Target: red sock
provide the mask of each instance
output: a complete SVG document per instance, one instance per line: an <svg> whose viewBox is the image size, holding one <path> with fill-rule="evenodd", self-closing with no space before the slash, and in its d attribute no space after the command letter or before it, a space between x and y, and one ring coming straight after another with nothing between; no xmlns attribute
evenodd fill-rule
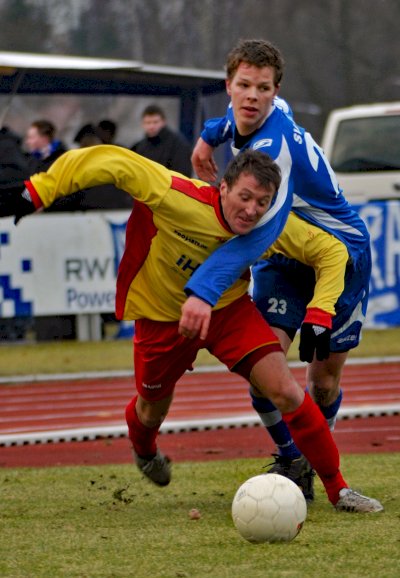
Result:
<svg viewBox="0 0 400 578"><path fill-rule="evenodd" d="M317 405L313 401L306 391L303 403L294 411L286 413L282 416L290 431L296 445L308 460L319 476L324 486L330 501L334 504L339 500L339 491L343 488L348 487L341 474L339 467L339 453L328 426L326 420Z"/></svg>
<svg viewBox="0 0 400 578"><path fill-rule="evenodd" d="M156 438L159 430L159 426L149 428L142 424L139 419L135 408L137 399L136 395L126 407L125 414L129 432L128 435L135 451L139 456L144 457L155 455L157 451Z"/></svg>

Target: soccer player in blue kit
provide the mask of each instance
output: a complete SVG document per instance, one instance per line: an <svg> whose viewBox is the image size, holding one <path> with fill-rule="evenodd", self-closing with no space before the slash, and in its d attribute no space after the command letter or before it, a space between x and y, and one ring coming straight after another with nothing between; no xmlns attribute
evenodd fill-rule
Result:
<svg viewBox="0 0 400 578"><path fill-rule="evenodd" d="M199 332L203 339L207 333L210 311L226 288L260 257L279 235L291 209L300 217L332 234L346 246L350 257L346 271L345 288L336 307L336 315L332 316L317 308L306 308L315 284L315 275L296 261L278 255L253 266L254 287L253 296L261 312L279 336L283 349L287 351L296 332L300 328L300 359L309 362L307 370L307 386L332 428L341 403L340 378L349 349L358 346L363 319L366 313L371 265L369 237L365 224L344 198L335 176L325 156L310 134L294 122L290 110L278 96L284 64L280 51L269 42L262 40L243 40L231 51L227 60L227 92L232 99L225 117L207 121L192 156L193 166L199 177L214 182L218 173L212 156L213 148L231 138L233 155L247 148L263 151L272 157L281 168L282 182L275 202L260 225L247 236L237 236L221 247L193 274L185 289L189 297L182 310L181 326L193 336ZM279 413L271 403L252 394L253 405L277 445L278 453L272 471L286 475L301 485L307 499L313 500L312 473L306 461L296 447Z"/></svg>

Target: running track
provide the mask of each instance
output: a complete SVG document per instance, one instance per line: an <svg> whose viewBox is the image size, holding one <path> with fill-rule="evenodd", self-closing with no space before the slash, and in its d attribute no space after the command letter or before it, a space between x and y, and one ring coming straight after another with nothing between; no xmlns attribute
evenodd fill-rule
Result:
<svg viewBox="0 0 400 578"><path fill-rule="evenodd" d="M122 463L130 460L129 445L125 438L124 407L134 393L133 376L128 374L110 377L102 376L68 379L64 376L39 381L4 383L0 387L0 466L47 465L69 463ZM255 457L271 453L273 447L250 406L246 381L228 371L209 370L187 373L177 385L174 402L161 432L175 435L163 435L159 445L175 460L217 459L248 456ZM400 361L396 359L360 363L353 361L346 366L342 381L345 394L335 434L340 452L387 451L400 451ZM304 366L292 365L292 371L299 382L304 386Z"/></svg>

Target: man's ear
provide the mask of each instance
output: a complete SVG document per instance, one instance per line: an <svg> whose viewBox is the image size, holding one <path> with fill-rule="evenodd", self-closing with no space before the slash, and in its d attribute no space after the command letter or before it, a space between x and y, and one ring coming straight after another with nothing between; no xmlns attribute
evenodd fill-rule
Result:
<svg viewBox="0 0 400 578"><path fill-rule="evenodd" d="M223 205L224 203L226 198L229 190L228 191L228 186L225 180L225 179L222 178L219 186L220 194L220 198Z"/></svg>
<svg viewBox="0 0 400 578"><path fill-rule="evenodd" d="M229 96L231 96L231 83L230 79L226 79L225 82L226 87L226 91Z"/></svg>

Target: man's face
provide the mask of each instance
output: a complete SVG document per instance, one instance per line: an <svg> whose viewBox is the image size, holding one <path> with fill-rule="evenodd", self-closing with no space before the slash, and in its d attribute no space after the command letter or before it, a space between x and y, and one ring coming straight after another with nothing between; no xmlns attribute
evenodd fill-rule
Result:
<svg viewBox="0 0 400 578"><path fill-rule="evenodd" d="M256 225L270 207L275 194L275 189L272 184L267 190L264 186L261 186L254 176L248 173L242 173L230 190L223 179L220 187L221 201L223 214L231 229L235 234L242 235L249 233Z"/></svg>
<svg viewBox="0 0 400 578"><path fill-rule="evenodd" d="M143 117L142 122L142 127L147 137L152 138L158 135L161 129L165 126L166 122L160 115L157 114L153 115L147 115Z"/></svg>
<svg viewBox="0 0 400 578"><path fill-rule="evenodd" d="M259 68L253 65L241 62L233 77L226 80L227 92L231 98L235 120L238 132L244 136L250 134L256 130L262 125L270 110L274 97L278 94L279 88L274 83L274 69L269 66Z"/></svg>
<svg viewBox="0 0 400 578"><path fill-rule="evenodd" d="M25 138L25 144L26 148L29 152L33 152L37 150L41 150L48 146L50 141L48 137L39 133L37 127L33 126L28 128Z"/></svg>

